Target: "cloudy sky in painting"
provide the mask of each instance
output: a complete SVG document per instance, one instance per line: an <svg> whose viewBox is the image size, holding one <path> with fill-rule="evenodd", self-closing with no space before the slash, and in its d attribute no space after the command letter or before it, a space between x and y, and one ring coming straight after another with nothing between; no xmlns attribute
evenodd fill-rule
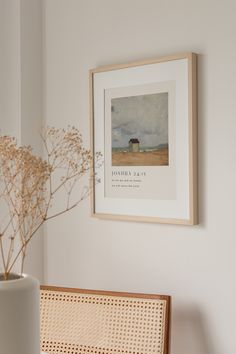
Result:
<svg viewBox="0 0 236 354"><path fill-rule="evenodd" d="M141 147L155 147L161 144L168 144L168 92L164 93L159 93L128 97L114 98L111 101L112 106L111 110L112 124L112 147L127 147L130 139L135 138L139 139Z"/></svg>

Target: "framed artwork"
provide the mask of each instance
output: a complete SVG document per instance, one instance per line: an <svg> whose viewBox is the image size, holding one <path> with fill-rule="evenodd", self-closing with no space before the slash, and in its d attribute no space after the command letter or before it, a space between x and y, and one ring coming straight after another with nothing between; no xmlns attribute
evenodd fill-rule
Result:
<svg viewBox="0 0 236 354"><path fill-rule="evenodd" d="M93 186L92 205L92 213L94 217L111 219L193 225L197 223L197 98L197 92L196 53L185 53L165 57L119 65L113 65L90 70L90 96L92 149L94 153L101 152L104 160L103 166L98 169L94 165L94 171L102 182Z"/></svg>

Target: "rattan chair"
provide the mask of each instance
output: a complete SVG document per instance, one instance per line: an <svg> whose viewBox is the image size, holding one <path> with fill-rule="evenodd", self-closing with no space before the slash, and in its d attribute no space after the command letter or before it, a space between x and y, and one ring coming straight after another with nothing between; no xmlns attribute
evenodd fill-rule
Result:
<svg viewBox="0 0 236 354"><path fill-rule="evenodd" d="M59 353L72 354L168 354L170 306L170 297L168 296L98 291L41 286L41 350L48 353L59 354Z"/></svg>

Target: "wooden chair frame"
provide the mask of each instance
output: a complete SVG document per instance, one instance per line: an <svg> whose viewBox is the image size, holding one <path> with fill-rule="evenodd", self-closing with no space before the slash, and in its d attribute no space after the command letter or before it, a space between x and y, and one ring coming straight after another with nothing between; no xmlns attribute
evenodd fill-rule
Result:
<svg viewBox="0 0 236 354"><path fill-rule="evenodd" d="M65 349L62 344L60 348L59 344L53 352L53 340L49 337L47 339L47 328L43 327L48 325L52 327L54 326L49 323L54 320L54 315L52 316L53 311L48 316L47 308L44 308L44 301L50 298L52 300L62 296L61 300L68 301L63 298L72 297L78 295L86 299L94 298L94 304L102 304L101 299L118 302L116 301L126 301L127 305L124 306L137 306L131 303L141 301L141 307L146 307L142 304L152 304L152 302L158 306L157 303L162 301L165 305L164 318L164 323L158 325L162 327L162 338L160 346L163 349L151 351L153 353L169 354L170 323L171 303L171 297L167 295L147 294L137 293L119 292L107 291L93 290L47 286L41 286L41 350L50 353L62 353L75 354L79 353L90 354L117 354L149 354L149 352L133 351L129 349L106 349L102 347L94 347L89 345L83 346L79 349L80 344L75 345L71 344L65 344ZM119 322L119 318L115 320ZM55 331L57 330L55 324ZM141 310L145 312L147 310ZM153 340L151 337L151 343ZM71 300L75 302L76 300ZM62 342L64 341L62 337Z"/></svg>

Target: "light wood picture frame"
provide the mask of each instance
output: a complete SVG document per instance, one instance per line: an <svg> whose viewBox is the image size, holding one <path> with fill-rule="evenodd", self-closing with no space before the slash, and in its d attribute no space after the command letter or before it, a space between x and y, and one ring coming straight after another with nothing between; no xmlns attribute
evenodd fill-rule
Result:
<svg viewBox="0 0 236 354"><path fill-rule="evenodd" d="M102 152L104 163L99 169L94 165L93 170L102 183L94 184L92 196L92 217L108 219L191 225L198 224L197 189L197 55L193 53L184 53L125 64L100 67L90 70L90 104L91 126L91 143L93 153Z"/></svg>

